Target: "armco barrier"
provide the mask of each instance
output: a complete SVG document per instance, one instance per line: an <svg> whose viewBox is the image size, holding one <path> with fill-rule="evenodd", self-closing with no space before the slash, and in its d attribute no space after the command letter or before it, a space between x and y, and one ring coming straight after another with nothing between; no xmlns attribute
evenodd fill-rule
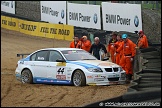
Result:
<svg viewBox="0 0 162 108"><path fill-rule="evenodd" d="M41 22L37 22L24 20L16 18L10 17L5 16L1 15L1 27L7 29L21 32L22 33L34 36L38 36L48 38L59 39L66 40L70 41L73 40L74 32L74 26L69 25L57 24L53 24Z"/></svg>
<svg viewBox="0 0 162 108"><path fill-rule="evenodd" d="M39 22L43 22L47 23L49 22L39 20L35 18L36 19L32 19L24 16L21 16L17 14L13 14L1 11L1 15L4 16L16 18L29 21Z"/></svg>

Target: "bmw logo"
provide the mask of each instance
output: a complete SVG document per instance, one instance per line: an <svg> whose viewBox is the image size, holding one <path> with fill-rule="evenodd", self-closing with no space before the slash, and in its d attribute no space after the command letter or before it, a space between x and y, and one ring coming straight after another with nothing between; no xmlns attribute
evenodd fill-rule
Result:
<svg viewBox="0 0 162 108"><path fill-rule="evenodd" d="M63 14L65 14L63 9L61 12L61 18L63 19L65 15Z"/></svg>
<svg viewBox="0 0 162 108"><path fill-rule="evenodd" d="M93 19L95 24L96 24L98 19L97 18L97 14L95 12Z"/></svg>
<svg viewBox="0 0 162 108"><path fill-rule="evenodd" d="M135 16L134 21L135 28L136 26L137 28L139 24L139 20L137 16Z"/></svg>

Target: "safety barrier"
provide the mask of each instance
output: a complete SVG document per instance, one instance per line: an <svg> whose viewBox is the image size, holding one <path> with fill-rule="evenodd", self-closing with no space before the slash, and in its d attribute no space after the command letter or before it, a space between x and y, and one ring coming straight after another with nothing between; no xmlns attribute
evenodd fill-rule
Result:
<svg viewBox="0 0 162 108"><path fill-rule="evenodd" d="M1 27L7 29L21 32L22 33L34 36L38 36L47 38L60 39L69 41L73 40L74 32L74 26L61 24L55 24L39 22L29 21L16 18L10 17L5 16L1 15Z"/></svg>

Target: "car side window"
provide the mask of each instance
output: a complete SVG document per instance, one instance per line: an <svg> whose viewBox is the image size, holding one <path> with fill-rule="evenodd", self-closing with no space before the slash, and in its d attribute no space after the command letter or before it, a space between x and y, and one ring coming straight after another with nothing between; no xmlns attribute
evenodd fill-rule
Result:
<svg viewBox="0 0 162 108"><path fill-rule="evenodd" d="M37 60L36 59L36 53L32 55L30 60L33 61Z"/></svg>
<svg viewBox="0 0 162 108"><path fill-rule="evenodd" d="M50 51L40 51L36 53L36 61L48 61L48 52Z"/></svg>
<svg viewBox="0 0 162 108"><path fill-rule="evenodd" d="M61 54L57 51L50 51L49 60L49 61L54 62L56 62L57 59L62 59L63 58Z"/></svg>

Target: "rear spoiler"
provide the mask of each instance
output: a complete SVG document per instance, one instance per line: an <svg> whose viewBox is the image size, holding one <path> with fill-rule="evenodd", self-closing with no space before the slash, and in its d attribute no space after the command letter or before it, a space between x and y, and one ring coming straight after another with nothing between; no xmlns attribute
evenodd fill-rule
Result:
<svg viewBox="0 0 162 108"><path fill-rule="evenodd" d="M17 57L23 56L21 57L24 58L24 55L30 55L28 54L17 54Z"/></svg>

